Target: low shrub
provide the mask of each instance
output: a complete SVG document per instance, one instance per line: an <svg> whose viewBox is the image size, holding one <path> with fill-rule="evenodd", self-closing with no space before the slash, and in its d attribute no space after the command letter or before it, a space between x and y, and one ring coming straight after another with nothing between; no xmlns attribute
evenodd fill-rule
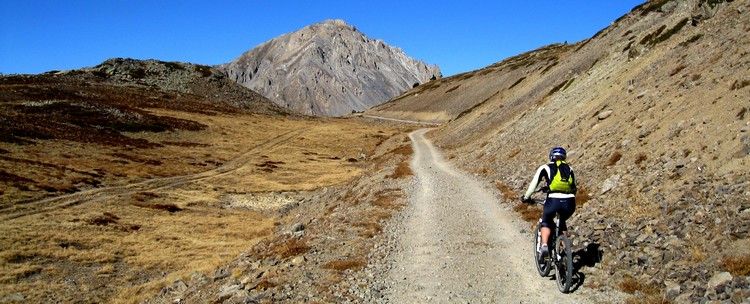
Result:
<svg viewBox="0 0 750 304"><path fill-rule="evenodd" d="M736 114L737 119L742 120L744 119L745 115L746 114L748 109L744 107Z"/></svg>
<svg viewBox="0 0 750 304"><path fill-rule="evenodd" d="M619 151L615 151L609 158L607 161L607 166L612 166L616 164L622 157L622 155Z"/></svg>
<svg viewBox="0 0 750 304"><path fill-rule="evenodd" d="M494 184L496 188L500 191L504 200L511 201L515 199L516 199L516 195L512 188L507 186L503 182L499 180L495 180Z"/></svg>
<svg viewBox="0 0 750 304"><path fill-rule="evenodd" d="M405 159L405 160L399 163L395 169L393 174L386 176L389 178L397 179L398 178L414 175L409 165L408 160L409 159Z"/></svg>
<svg viewBox="0 0 750 304"><path fill-rule="evenodd" d="M521 218L525 221L531 223L537 223L541 217L542 213L542 209L535 204L523 203L519 202L514 206L513 210L521 214Z"/></svg>
<svg viewBox="0 0 750 304"><path fill-rule="evenodd" d="M618 285L619 289L629 294L634 294L639 291L647 295L655 295L660 293L659 289L655 285L636 279L631 276L626 276Z"/></svg>
<svg viewBox="0 0 750 304"><path fill-rule="evenodd" d="M310 248L304 241L300 239L293 238L282 242L270 245L266 250L262 250L261 256L265 258L270 257L275 257L281 259L285 259L289 257L296 256L308 252Z"/></svg>
<svg viewBox="0 0 750 304"><path fill-rule="evenodd" d="M733 276L738 277L746 276L750 275L750 254L746 254L745 256L729 256L722 259L720 266L724 269L732 274Z"/></svg>
<svg viewBox="0 0 750 304"><path fill-rule="evenodd" d="M339 271L343 271L351 269L358 271L365 267L367 264L367 262L361 259L350 259L348 260L340 260L330 261L320 266L324 269L329 269Z"/></svg>
<svg viewBox="0 0 750 304"><path fill-rule="evenodd" d="M680 46L684 47L697 41L704 36L702 35L704 34L696 34L687 40L679 44Z"/></svg>
<svg viewBox="0 0 750 304"><path fill-rule="evenodd" d="M642 153L637 154L635 159L634 162L636 165L640 165L643 161L647 160L647 156L645 153L641 152Z"/></svg>
<svg viewBox="0 0 750 304"><path fill-rule="evenodd" d="M143 208L167 211L171 213L172 213L184 210L183 209L173 204L152 204L140 202L133 202L132 205Z"/></svg>
<svg viewBox="0 0 750 304"><path fill-rule="evenodd" d="M104 212L103 215L94 217L87 220L86 222L92 225L103 226L105 226L109 224L115 224L120 219L117 216L109 212Z"/></svg>
<svg viewBox="0 0 750 304"><path fill-rule="evenodd" d="M579 208L587 203L591 198L589 194L589 191L586 186L581 184L577 184L576 203L577 208Z"/></svg>
<svg viewBox="0 0 750 304"><path fill-rule="evenodd" d="M746 80L741 80L743 81L737 80L731 85L730 89L733 90L738 90L750 85L750 81Z"/></svg>

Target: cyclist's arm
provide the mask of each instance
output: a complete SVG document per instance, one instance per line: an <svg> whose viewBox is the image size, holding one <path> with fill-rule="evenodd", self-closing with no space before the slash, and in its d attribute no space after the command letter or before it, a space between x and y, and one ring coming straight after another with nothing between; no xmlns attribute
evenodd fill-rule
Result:
<svg viewBox="0 0 750 304"><path fill-rule="evenodd" d="M573 182L572 184L572 188L571 190L573 194L576 194L577 192L577 185L574 173L572 169L571 168L570 175L571 173L571 178Z"/></svg>
<svg viewBox="0 0 750 304"><path fill-rule="evenodd" d="M545 170L548 167L545 165L541 165L536 172L534 177L531 182L526 192L523 197L525 199L529 199L531 196L535 191L538 185L542 178L542 174Z"/></svg>

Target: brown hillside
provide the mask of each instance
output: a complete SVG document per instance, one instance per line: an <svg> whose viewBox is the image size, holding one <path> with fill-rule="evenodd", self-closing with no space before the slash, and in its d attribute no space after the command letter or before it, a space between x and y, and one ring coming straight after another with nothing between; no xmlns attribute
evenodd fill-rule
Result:
<svg viewBox="0 0 750 304"><path fill-rule="evenodd" d="M566 147L581 185L578 210L572 221L576 247L596 248L602 262L582 271L592 274L588 286L611 285L631 293L642 292L661 300L660 292L669 290L668 298L681 302L703 298L728 300L736 288L747 297L749 287L729 284L720 288L707 282L726 270L736 277L746 276L750 257L747 251L750 228L750 106L750 4L746 1L649 1L587 40L574 44L556 44L510 58L486 68L421 85L390 102L369 111L373 115L446 123L431 134L456 162L509 193L503 203L515 204L537 167L545 162L549 149L558 145ZM637 288L625 288L637 281Z"/></svg>
<svg viewBox="0 0 750 304"><path fill-rule="evenodd" d="M407 128L348 120L292 116L260 95L228 80L210 67L169 62L114 59L90 69L34 75L0 76L0 255L0 303L141 303L152 297L165 296L172 304L171 286L199 288L191 279L205 283L236 279L244 270L216 270L235 257L253 258L273 266L282 258L292 258L315 247L310 270L325 274L330 270L318 267L318 261L332 261L341 251L356 248L361 260L367 252L368 240L382 229L380 222L397 209L397 191L369 190L348 195L347 201L334 197L367 171L379 171L379 182L396 180L402 175L388 171L409 156L393 152L394 147L409 145L402 134ZM315 224L306 221L308 231L322 230L320 240L305 239L286 247L270 242L286 235L280 228L289 221L298 221L300 213L316 216ZM278 285L283 276L269 275L250 277L248 285L270 287L269 279ZM374 201L353 210L333 211L340 206L365 197ZM331 297L334 281L316 284L316 294ZM332 230L347 240L347 246L328 244ZM351 226L350 218L357 218L358 229L344 229ZM295 209L289 220L281 219ZM199 296L214 295L197 290Z"/></svg>

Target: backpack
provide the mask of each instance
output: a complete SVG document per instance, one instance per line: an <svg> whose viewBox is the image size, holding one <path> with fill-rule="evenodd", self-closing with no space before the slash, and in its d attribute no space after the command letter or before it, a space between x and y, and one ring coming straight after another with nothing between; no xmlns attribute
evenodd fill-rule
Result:
<svg viewBox="0 0 750 304"><path fill-rule="evenodd" d="M555 193L567 193L571 194L575 193L575 183L574 178L571 174L571 168L565 161L560 160L549 164L551 180L549 182L549 186L550 192Z"/></svg>

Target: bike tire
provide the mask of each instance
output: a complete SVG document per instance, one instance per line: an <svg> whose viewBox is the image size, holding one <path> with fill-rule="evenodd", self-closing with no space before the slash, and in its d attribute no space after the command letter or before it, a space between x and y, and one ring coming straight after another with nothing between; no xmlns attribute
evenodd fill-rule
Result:
<svg viewBox="0 0 750 304"><path fill-rule="evenodd" d="M544 277L548 276L552 268L552 264L550 259L546 259L541 264L539 261L539 253L538 248L540 247L541 237L541 233L540 231L541 225L537 223L534 236L534 246L533 250L534 254L534 263L538 272L540 276Z"/></svg>
<svg viewBox="0 0 750 304"><path fill-rule="evenodd" d="M566 236L561 234L557 239L555 243L555 276L559 290L563 293L568 293L572 284L573 268L572 247L570 241Z"/></svg>

